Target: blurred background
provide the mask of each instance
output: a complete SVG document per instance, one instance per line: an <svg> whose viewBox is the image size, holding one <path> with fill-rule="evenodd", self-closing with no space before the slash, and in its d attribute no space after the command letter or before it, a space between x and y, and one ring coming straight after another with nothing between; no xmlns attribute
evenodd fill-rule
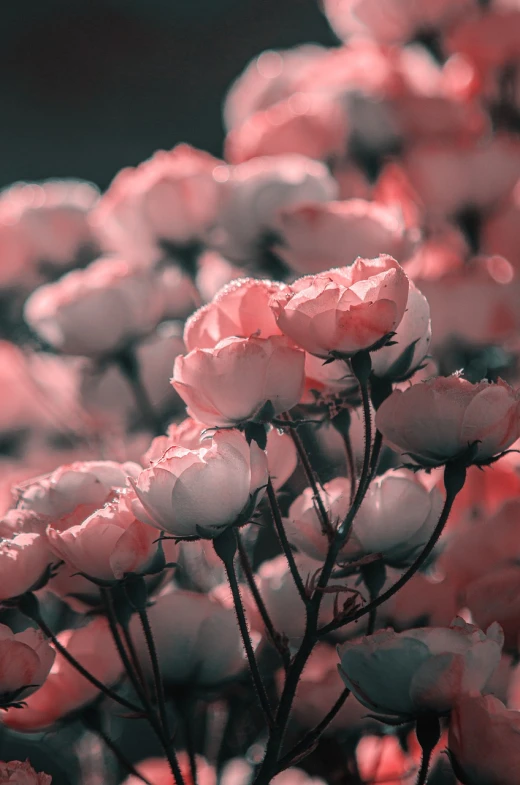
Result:
<svg viewBox="0 0 520 785"><path fill-rule="evenodd" d="M50 177L77 177L90 180L105 189L119 168L141 162L159 148L169 149L181 140L219 155L222 143L221 103L228 87L250 59L264 49L289 47L306 41L330 45L336 42L316 0L43 0L20 0L2 3L0 14L0 110L0 188L18 180L37 180Z"/></svg>

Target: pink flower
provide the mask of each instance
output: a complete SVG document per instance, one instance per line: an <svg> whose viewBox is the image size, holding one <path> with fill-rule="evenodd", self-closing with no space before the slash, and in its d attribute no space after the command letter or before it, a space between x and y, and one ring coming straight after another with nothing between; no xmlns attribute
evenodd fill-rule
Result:
<svg viewBox="0 0 520 785"><path fill-rule="evenodd" d="M198 269L196 277L196 285L203 302L208 302L215 296L222 287L243 275L243 268L233 264L215 251L209 249L200 254L198 261Z"/></svg>
<svg viewBox="0 0 520 785"><path fill-rule="evenodd" d="M0 624L0 702L2 706L24 700L38 690L45 681L48 675L55 658L55 651L46 640L40 631L29 627L25 631L14 634L6 625Z"/></svg>
<svg viewBox="0 0 520 785"><path fill-rule="evenodd" d="M404 227L393 211L377 204L360 199L353 199L344 201L301 204L280 210L278 224L281 243L275 246L276 253L293 269L301 274L316 273L351 262L358 257L371 258L384 251L397 258L406 258L411 250L411 244Z"/></svg>
<svg viewBox="0 0 520 785"><path fill-rule="evenodd" d="M177 537L215 537L226 527L248 522L247 517L252 514L257 499L267 481L267 460L265 454L255 442L248 444L242 433L233 430L216 432L210 446L195 450L188 450L182 447L172 447L148 469L143 470L133 485L137 497L132 504L138 519Z"/></svg>
<svg viewBox="0 0 520 785"><path fill-rule="evenodd" d="M24 762L16 761L10 761L6 763L0 761L0 785L51 785L52 780L51 776L42 772L36 772L28 761Z"/></svg>
<svg viewBox="0 0 520 785"><path fill-rule="evenodd" d="M343 355L352 355L361 350L368 350L397 328L405 312L409 286L408 279L402 268L392 257L384 255L374 259L358 259L349 267L344 267L298 279L287 291L272 297L271 305L280 329L297 344L312 354L327 359L333 351Z"/></svg>
<svg viewBox="0 0 520 785"><path fill-rule="evenodd" d="M520 748L518 744L518 737L520 733L520 714L516 711L509 711L500 700L490 694L486 696L467 696L460 700L454 708L451 715L448 742L449 750L457 777L469 785L516 785L520 768Z"/></svg>
<svg viewBox="0 0 520 785"><path fill-rule="evenodd" d="M26 699L26 706L19 708L12 708L2 715L2 723L15 731L31 733L49 728L67 715L88 704L99 697L99 690L86 679L58 653L51 671L43 686ZM98 617L83 627L59 633L58 638L61 644L94 676L108 686L112 685L121 677L122 665L114 645L106 618Z"/></svg>
<svg viewBox="0 0 520 785"><path fill-rule="evenodd" d="M47 529L47 535L52 551L70 567L95 581L112 583L121 580L128 574L144 574L158 571L165 562L160 553L156 530L135 518L127 495L123 494L100 510L92 514L81 524L72 526L64 530L56 530L50 525Z"/></svg>
<svg viewBox="0 0 520 785"><path fill-rule="evenodd" d="M227 338L217 343L213 349L195 349L185 356L178 356L175 361L172 385L187 404L188 415L211 426L226 426L240 424L250 421L267 422L273 417L289 410L300 400L304 382L304 353L293 345L285 336L274 336L264 339L252 336L247 338Z"/></svg>
<svg viewBox="0 0 520 785"><path fill-rule="evenodd" d="M213 348L219 341L232 336L247 338L253 335L264 339L272 336L282 334L268 305L271 296L284 290L284 285L275 282L250 278L243 278L231 282L222 288L214 297L212 301L198 310L187 320L184 330L184 342L188 350Z"/></svg>
<svg viewBox="0 0 520 785"><path fill-rule="evenodd" d="M278 210L291 205L306 202L328 201L336 196L338 186L323 163L295 154L276 156L263 156L233 167L221 173L228 178L226 196L221 207L216 226L210 237L211 244L233 263L250 263L259 257L262 245L276 232Z"/></svg>
<svg viewBox="0 0 520 785"><path fill-rule="evenodd" d="M203 594L176 589L160 595L148 611L149 618L165 683L174 685L195 684L205 687L219 684L236 676L246 664L243 648L234 610L223 607ZM134 616L131 622L131 631L144 672L151 676L151 667L148 649L138 618ZM171 620L175 620L173 629Z"/></svg>
<svg viewBox="0 0 520 785"><path fill-rule="evenodd" d="M410 377L418 368L426 357L430 343L432 334L430 316L430 307L428 301L410 280L406 311L392 338L393 345L383 347L372 354L372 370L375 376L396 381Z"/></svg>
<svg viewBox="0 0 520 785"><path fill-rule="evenodd" d="M143 458L143 465L146 466L159 460L170 447L182 447L189 450L195 450L200 449L205 426L190 417L186 417L181 423L171 423L168 427L167 434L155 437Z"/></svg>
<svg viewBox="0 0 520 785"><path fill-rule="evenodd" d="M493 624L485 633L457 617L448 628L418 628L399 633L389 630L381 630L372 635L342 644L338 650L341 662L340 669L344 682L361 702L371 710L383 715L411 719L426 713L446 714L460 697L482 689L500 662L503 634L498 624Z"/></svg>
<svg viewBox="0 0 520 785"><path fill-rule="evenodd" d="M415 782L420 761L405 752L396 736L363 736L356 747L356 759L358 771L363 782L372 783L379 785L411 785Z"/></svg>
<svg viewBox="0 0 520 785"><path fill-rule="evenodd" d="M520 649L520 565L508 562L509 560L496 566L496 568L486 574L482 574L473 582L468 585L463 593L463 602L469 609L476 624L485 625L495 621L499 623L504 632L505 638L504 646L506 651L517 653Z"/></svg>
<svg viewBox="0 0 520 785"><path fill-rule="evenodd" d="M60 466L49 474L29 480L17 487L18 507L23 510L30 510L44 517L52 519L53 528L58 528L57 523L62 519L63 528L82 522L92 513L114 498L118 489L125 488L129 474L136 478L141 470L139 465L129 462L121 464L111 461L79 461L71 464Z"/></svg>
<svg viewBox="0 0 520 785"><path fill-rule="evenodd" d="M296 448L290 434L283 432L279 432L276 428L272 427L267 434L267 440L266 447L268 471L275 489L276 490L280 489L289 479L295 470L298 462Z"/></svg>
<svg viewBox="0 0 520 785"><path fill-rule="evenodd" d="M221 163L204 151L200 151L186 144L181 144L169 151L159 151L135 168L127 168L118 173L108 190L101 199L92 219L93 223L109 249L141 263L153 261L161 256L160 243L164 242L181 246L202 238L215 219L222 189L222 182L214 177L214 170Z"/></svg>
<svg viewBox="0 0 520 785"><path fill-rule="evenodd" d="M20 533L13 536L9 539L0 539L0 573L2 577L0 585L0 601L14 598L40 587L42 581L48 568L53 561L57 561L49 549L47 541L43 534L33 533Z"/></svg>
<svg viewBox="0 0 520 785"><path fill-rule="evenodd" d="M163 316L165 305L163 293L152 273L133 271L123 259L98 259L84 270L72 271L58 281L38 288L26 302L24 314L28 323L40 336L54 347L64 353L97 357L116 352L154 329Z"/></svg>
<svg viewBox="0 0 520 785"><path fill-rule="evenodd" d="M287 98L251 115L240 125L232 129L228 134L225 141L225 157L233 164L239 164L258 157L286 154L301 154L313 159L322 160L341 156L346 148L347 136L347 117L344 108L333 97L316 93L306 93L298 91Z"/></svg>
<svg viewBox="0 0 520 785"><path fill-rule="evenodd" d="M376 424L388 445L400 452L405 453L418 463L427 467L439 466L464 454L472 447L473 452L467 463L481 463L507 449L520 436L520 413L518 395L501 379L495 384L484 381L475 385L455 374L450 377L440 377L411 386L404 391L396 390L383 402L376 415Z"/></svg>

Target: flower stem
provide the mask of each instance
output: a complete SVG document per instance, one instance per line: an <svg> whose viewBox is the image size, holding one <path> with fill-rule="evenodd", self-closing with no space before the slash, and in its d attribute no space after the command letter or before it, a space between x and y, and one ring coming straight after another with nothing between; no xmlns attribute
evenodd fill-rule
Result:
<svg viewBox="0 0 520 785"><path fill-rule="evenodd" d="M37 598L31 594L23 596L18 606L19 610L26 616L36 623L39 628L52 642L56 649L63 657L72 666L86 679L94 686L107 696L131 711L138 714L142 713L142 708L120 696L109 687L100 681L77 661L60 642L42 618L39 611L39 604Z"/></svg>
<svg viewBox="0 0 520 785"><path fill-rule="evenodd" d="M318 740L329 725L339 712L350 694L350 690L345 687L331 709L319 724L311 730L294 746L292 750L280 760L277 771L280 772L300 761L307 755L311 753Z"/></svg>
<svg viewBox="0 0 520 785"><path fill-rule="evenodd" d="M156 436L162 434L162 427L158 416L151 402L147 391L143 381L139 362L136 356L135 349L131 347L123 351L117 355L116 360L133 393L138 409L144 423Z"/></svg>
<svg viewBox="0 0 520 785"><path fill-rule="evenodd" d="M348 433L342 433L342 438L344 443L347 466L347 471L350 482L350 498L349 502L352 506L355 497L356 489L356 468L351 439L350 438L350 434Z"/></svg>
<svg viewBox="0 0 520 785"><path fill-rule="evenodd" d="M279 654L286 670L289 666L290 662L290 653L281 636L276 630L270 617L255 580L253 570L246 549L238 531L236 532L237 539L239 558L246 579L267 632L269 638Z"/></svg>
<svg viewBox="0 0 520 785"><path fill-rule="evenodd" d="M353 613L343 620L334 620L319 630L319 637L323 636L347 624L357 620L370 613L389 599L401 589L415 574L425 562L433 550L443 531L456 496L463 486L464 482L458 487L452 487L451 483L447 481L447 477L452 467L448 464L445 469L445 476L446 496L444 505L438 522L427 544L415 561L391 587L377 597L370 601L367 605Z"/></svg>
<svg viewBox="0 0 520 785"><path fill-rule="evenodd" d="M282 517L272 482L269 477L267 488L268 499L275 528L283 551L289 565L290 571L300 596L306 606L308 603L308 597L294 557L294 555L288 540L283 523Z"/></svg>
<svg viewBox="0 0 520 785"><path fill-rule="evenodd" d="M250 671L260 704L269 727L273 727L273 717L266 690L260 674L249 632L234 565L234 559L237 549L237 539L236 532L231 528L229 528L212 541L217 555L222 561L224 566L230 587L239 627L247 657Z"/></svg>

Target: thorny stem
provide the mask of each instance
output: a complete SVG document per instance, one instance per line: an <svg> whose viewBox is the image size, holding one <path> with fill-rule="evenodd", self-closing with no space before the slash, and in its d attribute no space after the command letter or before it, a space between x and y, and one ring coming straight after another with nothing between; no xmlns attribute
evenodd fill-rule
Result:
<svg viewBox="0 0 520 785"><path fill-rule="evenodd" d="M300 596L306 606L308 603L308 597L290 545L284 527L282 517L272 482L269 477L267 488L268 499L275 528L283 551L289 565L290 571Z"/></svg>
<svg viewBox="0 0 520 785"><path fill-rule="evenodd" d="M349 502L351 507L354 501L356 490L356 471L355 460L352 447L352 444L349 433L343 433L342 436L345 448L347 467L347 471L350 482L350 498Z"/></svg>
<svg viewBox="0 0 520 785"><path fill-rule="evenodd" d="M173 746L168 735L167 726L163 725L161 715L161 724L157 719L154 708L138 679L120 636L110 590L102 589L102 593L105 600L108 621L113 639L124 667L134 688L145 708L145 716L156 734L163 748L175 781L179 785L185 785Z"/></svg>
<svg viewBox="0 0 520 785"><path fill-rule="evenodd" d="M222 560L230 587L239 627L247 657L250 671L259 700L266 720L271 729L273 726L273 717L266 690L260 674L249 632L234 565L234 558L237 548L237 540L236 533L232 528L228 528L223 533L213 540L214 549L218 557Z"/></svg>
<svg viewBox="0 0 520 785"><path fill-rule="evenodd" d="M312 752L315 745L323 733L339 712L350 694L350 690L346 686L331 709L319 724L305 735L302 740L295 745L292 750L279 761L277 772L280 772L299 761Z"/></svg>
<svg viewBox="0 0 520 785"><path fill-rule="evenodd" d="M270 640L278 652L286 670L289 666L290 662L290 653L288 647L285 646L280 635L276 630L270 617L255 580L254 574L246 549L238 531L237 532L237 540L240 563L244 572L245 577L250 589Z"/></svg>

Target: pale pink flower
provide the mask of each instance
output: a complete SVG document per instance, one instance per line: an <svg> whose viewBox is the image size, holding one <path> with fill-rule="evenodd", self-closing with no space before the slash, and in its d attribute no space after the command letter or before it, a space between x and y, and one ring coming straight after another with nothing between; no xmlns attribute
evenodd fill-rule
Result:
<svg viewBox="0 0 520 785"><path fill-rule="evenodd" d="M148 758L135 765L136 770L152 785L175 785L175 781L168 761L164 758ZM216 785L217 778L215 770L201 755L196 755L197 781L201 785ZM176 754L185 785L196 785L193 781L188 755L184 750ZM133 775L131 775L123 781L123 785L141 785L143 780Z"/></svg>
<svg viewBox="0 0 520 785"><path fill-rule="evenodd" d="M36 772L29 762L12 761L4 762L0 761L0 781L1 785L51 785L52 777L46 773L40 772Z"/></svg>
<svg viewBox="0 0 520 785"><path fill-rule="evenodd" d="M309 203L297 205L281 210L278 217L278 226L281 242L273 249L292 269L301 274L317 273L353 262L358 257L373 258L383 251L396 258L405 259L410 253L412 246L403 224L392 209L361 199L351 199L344 201L333 201L325 203Z"/></svg>
<svg viewBox="0 0 520 785"><path fill-rule="evenodd" d="M399 633L389 630L381 630L372 635L342 644L338 650L341 662L340 669L344 682L367 708L382 715L410 719L429 713L446 714L460 697L482 689L500 662L503 634L498 624L491 625L486 633L456 617L449 628L418 628Z"/></svg>
<svg viewBox="0 0 520 785"><path fill-rule="evenodd" d="M301 278L278 295L273 296L271 303L278 325L283 332L297 344L312 354L327 359L332 352L348 356L363 350L368 350L397 328L405 312L409 287L408 278L398 262L389 256L384 255L374 259L357 259L351 266L334 269L312 276Z"/></svg>
<svg viewBox="0 0 520 785"><path fill-rule="evenodd" d="M253 336L264 338L281 334L269 305L270 296L284 290L284 285L276 282L249 278L241 278L233 281L226 285L214 296L213 300L196 311L187 321L184 328L184 340L187 350L212 348L221 340L234 336L246 338Z"/></svg>
<svg viewBox="0 0 520 785"><path fill-rule="evenodd" d="M142 472L133 484L136 496L133 502L133 508L138 519L177 537L215 537L227 527L247 522L248 516L252 514L258 497L267 482L267 460L265 454L254 441L249 445L242 433L232 430L217 432L207 447L203 446L197 450L189 450L183 447L172 447L157 461Z"/></svg>
<svg viewBox="0 0 520 785"><path fill-rule="evenodd" d="M58 561L49 549L48 542L43 534L35 533L18 533L8 539L0 539L0 573L2 577L0 588L0 601L14 598L39 587L51 563Z"/></svg>
<svg viewBox="0 0 520 785"><path fill-rule="evenodd" d="M520 436L520 412L518 396L502 379L495 383L482 382L473 384L457 375L449 377L440 377L411 386L404 391L396 390L383 402L376 415L376 424L388 445L412 458L415 462L428 467L441 465L464 454L471 448L473 451L467 463L479 463L487 460L507 449Z"/></svg>
<svg viewBox="0 0 520 785"><path fill-rule="evenodd" d="M262 339L254 336L246 338L227 338L217 343L213 349L195 349L185 356L178 356L175 361L172 383L176 390L186 403L189 415L210 426L225 426L242 424L248 421L267 422L273 417L289 410L299 402L304 385L304 353L283 335Z"/></svg>
<svg viewBox="0 0 520 785"><path fill-rule="evenodd" d="M482 574L466 587L462 594L463 605L468 607L476 624L483 627L492 622L498 622L503 629L505 638L504 646L505 650L514 653L520 651L520 568L519 564L511 563L508 559L486 574Z"/></svg>
<svg viewBox="0 0 520 785"><path fill-rule="evenodd" d="M196 149L186 144L180 144L168 152L161 150L135 168L126 168L117 174L108 190L101 199L92 217L93 224L109 250L121 253L139 263L150 263L162 256L161 242L181 246L202 238L215 219L222 190L222 182L214 177L214 170L221 162L205 152Z"/></svg>
<svg viewBox="0 0 520 785"><path fill-rule="evenodd" d="M520 713L507 710L503 703L492 695L463 697L453 709L450 720L448 746L457 776L470 785L516 785L520 768L520 747L517 742L520 731Z"/></svg>
<svg viewBox="0 0 520 785"><path fill-rule="evenodd" d="M97 357L116 352L124 348L133 341L151 332L163 317L165 305L164 295L153 273L135 271L122 259L103 258L96 261L83 270L72 271L55 283L45 285L36 290L26 302L24 313L26 321L39 335L56 349L67 354L82 355Z"/></svg>
<svg viewBox="0 0 520 785"><path fill-rule="evenodd" d="M31 733L49 728L69 714L99 698L99 690L58 653L50 673L42 687L24 700L26 704L23 708L10 708L2 717L3 724L16 731ZM94 676L109 687L121 677L122 665L114 645L107 621L102 617L98 617L83 627L58 633L58 638L60 642L76 660Z"/></svg>
<svg viewBox="0 0 520 785"><path fill-rule="evenodd" d="M14 633L6 625L0 624L0 701L2 705L24 700L40 688L47 678L55 657L55 652L39 630L30 627L22 632Z"/></svg>

